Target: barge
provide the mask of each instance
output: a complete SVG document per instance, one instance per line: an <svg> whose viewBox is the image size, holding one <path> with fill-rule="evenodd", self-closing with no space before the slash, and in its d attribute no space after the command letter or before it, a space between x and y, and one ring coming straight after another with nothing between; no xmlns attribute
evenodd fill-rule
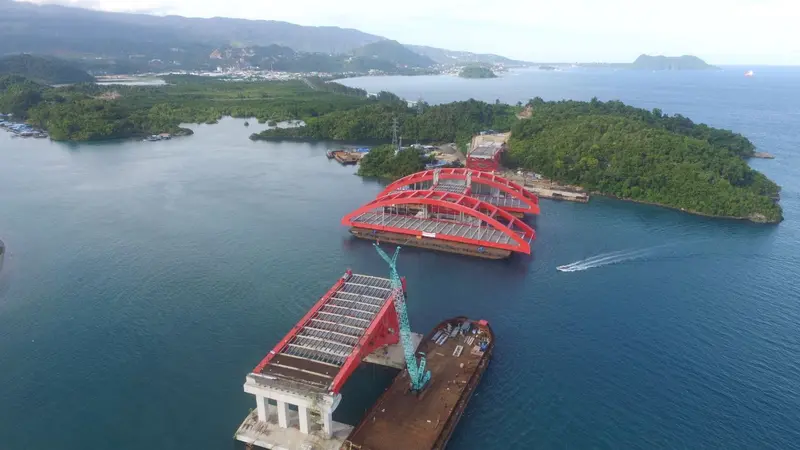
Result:
<svg viewBox="0 0 800 450"><path fill-rule="evenodd" d="M494 333L486 320L473 321L465 317L456 317L440 323L423 339L417 349L417 353L424 353L427 361L427 367L431 372L431 379L420 393L410 392L407 370L402 371L342 444L339 450L441 450L446 446L491 359L494 343Z"/></svg>
<svg viewBox="0 0 800 450"><path fill-rule="evenodd" d="M512 252L508 250L443 240L421 235L416 237L387 231L371 230L356 227L352 227L349 231L353 236L361 239L374 240L378 242L390 243L402 246L408 246L464 255L496 260L509 258Z"/></svg>
<svg viewBox="0 0 800 450"><path fill-rule="evenodd" d="M514 253L531 254L531 243L535 238L535 231L525 222L499 207L466 195L443 191L403 190L379 197L342 218L342 224L350 227L350 233L357 238L386 242L490 259L504 259Z"/></svg>
<svg viewBox="0 0 800 450"><path fill-rule="evenodd" d="M338 162L343 165L353 165L357 164L360 160L362 155L359 153L339 150L331 152L332 157Z"/></svg>

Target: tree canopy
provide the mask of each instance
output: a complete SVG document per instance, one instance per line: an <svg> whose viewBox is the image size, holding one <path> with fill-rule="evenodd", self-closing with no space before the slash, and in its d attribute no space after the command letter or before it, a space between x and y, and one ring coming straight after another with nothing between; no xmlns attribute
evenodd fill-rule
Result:
<svg viewBox="0 0 800 450"><path fill-rule="evenodd" d="M398 99L360 107L346 111L337 111L308 120L305 127L290 129L272 129L254 136L254 139L305 138L303 139L354 141L367 142L373 141L384 142L391 142L393 120L397 119L399 134L406 142L418 141L422 143L437 142L452 142L467 143L474 134L486 129L509 130L516 120L515 115L519 109L506 104L494 104L473 100L464 101L432 106L426 104L420 105L416 108L409 108L404 101ZM423 112L419 114L420 107Z"/></svg>
<svg viewBox="0 0 800 450"><path fill-rule="evenodd" d="M18 76L0 77L0 111L10 112L36 126L47 130L53 140L83 141L133 137L165 132L176 133L183 131L178 127L182 123L213 123L223 116L255 117L264 122L271 120L307 119L337 111L344 111L364 105L379 103L383 100L367 98L365 91L316 79L267 82L234 82L191 76L179 76L167 77L167 86L102 86L94 84L80 84L59 88L44 86Z"/></svg>
<svg viewBox="0 0 800 450"><path fill-rule="evenodd" d="M395 152L396 147L389 145L383 145L373 149L361 159L357 173L362 176L395 179L424 170L425 166L430 160L420 150L413 148L408 148Z"/></svg>
<svg viewBox="0 0 800 450"><path fill-rule="evenodd" d="M532 118L520 121L513 129L509 150L505 156L507 165L532 170L559 181L583 186L591 190L616 197L660 204L703 214L776 222L782 219L781 207L775 202L780 188L760 173L750 168L742 157L752 155L754 147L750 141L738 134L692 123L689 119L678 115L669 117L656 110L652 112L624 105L620 102L600 102L595 99L590 102L544 102L539 98L528 103L534 108Z"/></svg>

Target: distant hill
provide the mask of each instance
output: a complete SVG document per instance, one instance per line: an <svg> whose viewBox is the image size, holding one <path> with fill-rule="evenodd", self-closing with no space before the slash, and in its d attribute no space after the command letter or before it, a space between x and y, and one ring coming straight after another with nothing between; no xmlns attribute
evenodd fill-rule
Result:
<svg viewBox="0 0 800 450"><path fill-rule="evenodd" d="M256 68L290 72L362 73L373 71L395 74L408 74L420 69L425 69L433 63L428 59L412 53L398 43L380 44L376 43L357 49L351 54L336 54L297 52L287 47L275 45L263 47L248 47L244 48L228 47L217 49L210 53L208 65L245 68Z"/></svg>
<svg viewBox="0 0 800 450"><path fill-rule="evenodd" d="M494 55L483 55L417 46L406 46L379 36L355 30L336 27L311 27L276 21L217 18L208 19L105 12L72 7L0 0L0 55L25 53L56 56L66 59L80 60L82 66L96 74L180 70L214 70L218 65L244 58L241 63L261 66L267 62L278 71L317 66L321 71L338 72L379 70L392 71L431 67L436 64L483 62L508 64L509 59ZM216 49L264 49L265 55L225 55L220 59L208 58ZM276 48L291 49L294 55L282 50L275 54Z"/></svg>
<svg viewBox="0 0 800 450"><path fill-rule="evenodd" d="M642 54L629 66L634 69L655 70L702 70L717 69L716 67L708 64L697 56L685 55L677 57L657 56L653 56Z"/></svg>
<svg viewBox="0 0 800 450"><path fill-rule="evenodd" d="M496 64L503 64L508 66L523 65L527 65L526 62L516 60L493 54L482 54L460 51L454 51L425 46L413 45L404 45L409 49L421 55L429 57L438 64L447 65L456 65L473 63Z"/></svg>
<svg viewBox="0 0 800 450"><path fill-rule="evenodd" d="M387 61L399 66L412 67L430 67L436 64L434 60L426 56L421 55L413 51L396 41L387 39L365 45L352 51L352 55L356 57L362 57L382 60Z"/></svg>
<svg viewBox="0 0 800 450"><path fill-rule="evenodd" d="M81 70L73 64L53 57L43 57L26 54L13 55L0 58L0 76L7 75L19 75L40 83L47 84L67 84L85 82L93 82L94 78L85 71Z"/></svg>
<svg viewBox="0 0 800 450"><path fill-rule="evenodd" d="M107 55L146 53L155 49L183 48L186 44L204 44L208 46L231 45L250 46L275 44L289 47L297 51L333 53L343 53L384 38L356 30L333 27L307 27L279 21L249 20L221 18L202 19L173 16L162 17L143 14L115 13L52 5L39 5L0 0L0 54L26 52L35 53L94 54Z"/></svg>

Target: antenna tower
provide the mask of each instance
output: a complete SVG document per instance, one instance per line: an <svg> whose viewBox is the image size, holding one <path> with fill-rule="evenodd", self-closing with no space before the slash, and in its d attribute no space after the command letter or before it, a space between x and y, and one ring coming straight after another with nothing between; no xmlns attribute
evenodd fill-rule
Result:
<svg viewBox="0 0 800 450"><path fill-rule="evenodd" d="M398 129L399 129L397 117L393 117L392 122L392 146L396 148L398 147Z"/></svg>

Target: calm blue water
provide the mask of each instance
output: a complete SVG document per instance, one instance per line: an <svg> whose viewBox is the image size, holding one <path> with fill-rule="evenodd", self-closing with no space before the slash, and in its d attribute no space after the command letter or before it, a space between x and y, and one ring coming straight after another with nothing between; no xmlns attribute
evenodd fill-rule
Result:
<svg viewBox="0 0 800 450"><path fill-rule="evenodd" d="M499 337L493 362L450 444L453 449L672 449L677 448L800 449L800 243L800 139L797 134L800 69L756 69L756 78L744 79L744 67L715 73L519 72L492 81L442 77L350 79L349 84L435 102L469 98L516 102L530 97L621 100L741 131L779 159L752 163L782 185L786 221L775 227L697 218L662 209L594 198L588 205L542 201L533 258L496 263L405 248L401 256L401 272L408 277L412 326L424 332L444 317L462 314L489 319ZM348 266L359 272L381 275L385 268L368 243L351 241L338 220L381 189L324 158L325 145L253 143L239 119L197 128L194 137L154 143L133 142L71 146L39 140L14 140L0 132L0 234L9 250L0 279L0 449L231 449L233 432L255 402L241 390L245 375ZM349 383L336 419L354 422L391 374L364 366ZM643 250L637 257L566 274L554 267L621 250Z"/></svg>

